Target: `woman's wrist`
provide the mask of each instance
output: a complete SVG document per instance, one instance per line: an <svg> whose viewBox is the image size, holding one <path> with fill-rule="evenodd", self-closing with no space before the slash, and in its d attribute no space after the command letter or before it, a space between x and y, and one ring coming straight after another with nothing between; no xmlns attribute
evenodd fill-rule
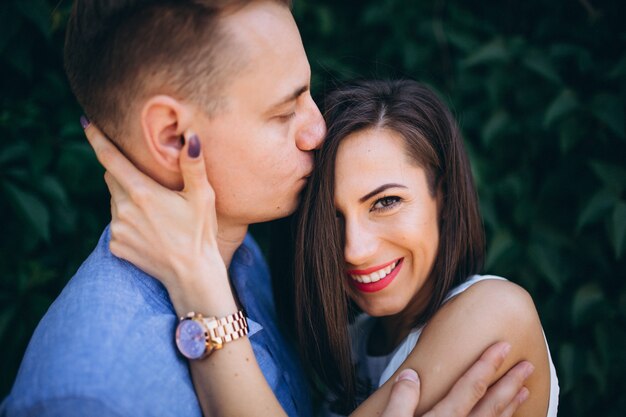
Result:
<svg viewBox="0 0 626 417"><path fill-rule="evenodd" d="M184 315L191 311L202 313L205 316L212 316L221 317L236 312L238 308L230 283L226 267L221 257L212 253L206 256L179 266L175 271L176 278L173 283L167 286L172 302L179 316Z"/></svg>

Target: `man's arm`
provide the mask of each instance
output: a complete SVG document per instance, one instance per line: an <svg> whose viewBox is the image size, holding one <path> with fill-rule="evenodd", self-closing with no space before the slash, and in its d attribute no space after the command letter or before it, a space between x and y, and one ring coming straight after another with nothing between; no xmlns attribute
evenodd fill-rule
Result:
<svg viewBox="0 0 626 417"><path fill-rule="evenodd" d="M15 407L6 400L0 408L0 417L59 417L57 416L72 417L97 416L102 417L122 417L124 416L110 407L110 406L99 399L72 396L68 397L53 398L27 405L22 405Z"/></svg>

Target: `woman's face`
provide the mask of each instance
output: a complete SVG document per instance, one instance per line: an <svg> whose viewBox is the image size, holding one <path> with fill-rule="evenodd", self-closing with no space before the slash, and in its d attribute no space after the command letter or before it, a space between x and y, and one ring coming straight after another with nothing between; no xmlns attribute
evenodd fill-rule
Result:
<svg viewBox="0 0 626 417"><path fill-rule="evenodd" d="M350 297L370 316L387 316L402 312L424 286L434 263L439 243L438 212L437 198L431 195L425 171L409 158L405 150L403 138L396 132L386 129L369 129L349 135L339 146L336 160L335 195L335 205L345 228L345 244L344 253L346 265L345 278Z"/></svg>

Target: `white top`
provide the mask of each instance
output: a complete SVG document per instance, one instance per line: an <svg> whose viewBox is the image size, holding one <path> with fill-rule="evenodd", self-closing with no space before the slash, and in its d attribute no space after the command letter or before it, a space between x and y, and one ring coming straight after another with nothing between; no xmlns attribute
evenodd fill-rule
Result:
<svg viewBox="0 0 626 417"><path fill-rule="evenodd" d="M356 360L357 374L359 380L367 382L373 388L380 387L388 380L407 358L414 348L421 335L424 326L413 329L401 343L390 354L383 356L371 356L367 354L367 342L375 319L362 313L349 328L353 347L353 356ZM550 394L547 417L556 417L557 413L559 389L558 380L550 354L549 348L546 340L550 370ZM475 275L460 285L452 289L445 298L444 303L478 282L489 279L506 280L501 277L487 275L483 276ZM337 415L329 412L325 403L323 415L335 416ZM358 398L359 402L365 398Z"/></svg>

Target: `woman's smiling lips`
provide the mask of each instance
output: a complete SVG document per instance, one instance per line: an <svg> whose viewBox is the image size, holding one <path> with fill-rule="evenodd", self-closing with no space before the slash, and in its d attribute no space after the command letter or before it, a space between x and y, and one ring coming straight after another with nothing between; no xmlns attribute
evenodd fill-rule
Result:
<svg viewBox="0 0 626 417"><path fill-rule="evenodd" d="M351 285L360 291L365 292L376 292L382 290L390 284L398 274L403 263L403 258L399 258L383 265L376 266L362 270L348 270L347 273L350 279Z"/></svg>

